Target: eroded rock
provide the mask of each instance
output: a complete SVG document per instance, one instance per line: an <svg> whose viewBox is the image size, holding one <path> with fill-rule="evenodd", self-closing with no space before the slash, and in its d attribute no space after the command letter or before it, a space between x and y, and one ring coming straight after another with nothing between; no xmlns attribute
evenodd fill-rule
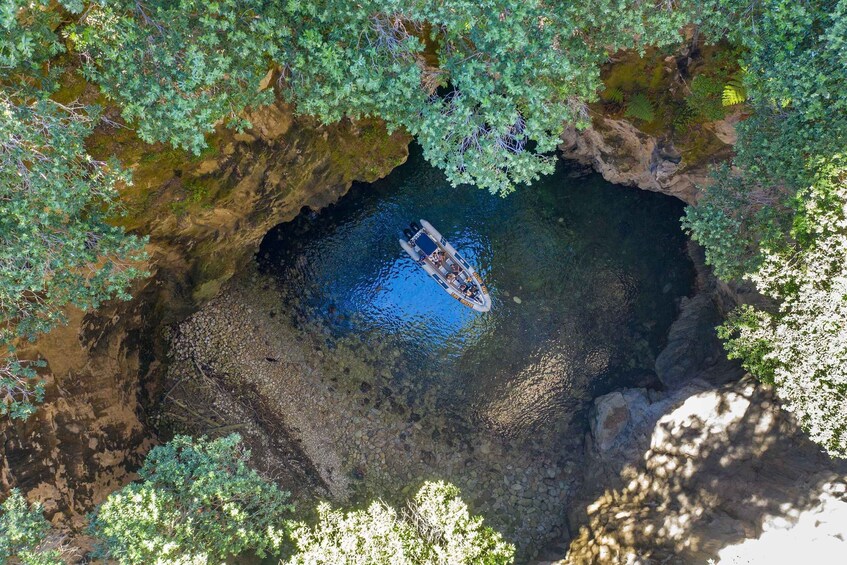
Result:
<svg viewBox="0 0 847 565"><path fill-rule="evenodd" d="M567 126L561 137L562 141L559 147L564 158L576 161L584 165L589 165L609 182L667 194L678 198L689 204L695 204L698 194L698 186L705 186L710 182L707 163L686 163L678 150L669 139L646 134L627 121L600 116L594 120L593 126L579 132L572 126ZM734 140L733 120L727 119L712 125L710 129L724 143Z"/></svg>

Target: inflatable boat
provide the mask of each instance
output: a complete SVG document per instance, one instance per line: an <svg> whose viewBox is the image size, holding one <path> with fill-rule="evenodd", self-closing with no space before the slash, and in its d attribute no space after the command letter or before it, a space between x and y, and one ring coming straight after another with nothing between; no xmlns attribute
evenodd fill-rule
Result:
<svg viewBox="0 0 847 565"><path fill-rule="evenodd" d="M466 306L480 312L488 312L492 305L489 293L479 274L429 222L420 219L420 224L413 222L403 231L406 238L399 241L402 248L449 294Z"/></svg>

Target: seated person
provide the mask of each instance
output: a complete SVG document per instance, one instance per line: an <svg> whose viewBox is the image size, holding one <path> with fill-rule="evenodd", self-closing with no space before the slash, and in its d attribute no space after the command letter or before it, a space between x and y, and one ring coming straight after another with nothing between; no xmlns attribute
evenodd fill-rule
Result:
<svg viewBox="0 0 847 565"><path fill-rule="evenodd" d="M461 272L461 268L457 262L453 262L451 265L451 272L457 275Z"/></svg>
<svg viewBox="0 0 847 565"><path fill-rule="evenodd" d="M451 284L455 284L457 279L456 275L452 272L447 274L446 278L447 282Z"/></svg>

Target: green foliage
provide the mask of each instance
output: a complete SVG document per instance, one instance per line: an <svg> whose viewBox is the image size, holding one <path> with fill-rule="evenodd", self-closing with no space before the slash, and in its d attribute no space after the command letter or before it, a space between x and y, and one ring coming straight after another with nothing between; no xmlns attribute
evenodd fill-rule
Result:
<svg viewBox="0 0 847 565"><path fill-rule="evenodd" d="M705 189L697 209L689 211L693 236L704 244L716 264L736 262L728 270L718 266L722 277L754 273L761 260L746 261L762 247L778 248L792 243L789 229L802 202L795 197L798 191L813 184L818 162L829 159L847 147L847 61L838 55L844 44L844 16L847 12L847 1L795 3L784 0L773 0L749 11L756 24L743 20L736 28L737 40L744 45L742 86L753 115L737 124L738 138L734 163L741 175L728 185L726 175L718 176L715 184Z"/></svg>
<svg viewBox="0 0 847 565"><path fill-rule="evenodd" d="M724 111L721 97L723 90L721 83L709 77L702 75L698 75L691 81L691 94L686 98L686 103L692 110L697 117L707 121L714 121L724 118Z"/></svg>
<svg viewBox="0 0 847 565"><path fill-rule="evenodd" d="M0 4L0 65L0 79L7 78L12 72L25 71L31 73L40 74L42 63L65 50L53 31L61 20L60 14L54 9L50 0L3 0ZM82 10L82 3L78 0L64 0L59 3L68 11L76 13Z"/></svg>
<svg viewBox="0 0 847 565"><path fill-rule="evenodd" d="M626 107L625 115L631 117L642 120L646 122L650 122L654 120L655 116L655 111L653 105L644 93L635 93L629 100Z"/></svg>
<svg viewBox="0 0 847 565"><path fill-rule="evenodd" d="M17 103L0 90L0 199L3 203L3 213L0 217L0 344L8 348L4 363L0 363L0 413L23 418L32 411L32 401L40 400L43 390L34 381L34 367L17 360L12 345L17 338L31 339L64 321L63 308L73 305L83 309L96 308L102 301L113 297L128 298L126 291L130 281L140 274L133 261L142 258L143 240L126 235L122 229L109 224L109 220L119 214L116 184L128 178L116 163L95 162L87 153L82 142L96 123L97 115L90 109L63 106L49 100Z"/></svg>
<svg viewBox="0 0 847 565"><path fill-rule="evenodd" d="M601 95L604 99L621 105L624 101L624 94L621 89L616 87L607 88L603 91Z"/></svg>
<svg viewBox="0 0 847 565"><path fill-rule="evenodd" d="M717 328L717 334L720 339L724 340L728 358L741 360L743 368L755 375L763 382L774 385L776 365L773 356L773 350L772 341L764 334L763 329L771 324L773 318L769 313L759 311L749 305L743 305L730 313L726 322Z"/></svg>
<svg viewBox="0 0 847 565"><path fill-rule="evenodd" d="M465 503L461 500L459 489L453 485L442 482L426 482L416 495L410 507L410 520L414 525L419 535L430 543L424 547L423 562L433 563L470 564L483 564L490 565L512 563L515 548L503 540L501 535L490 528L483 526L483 518L476 516L471 516Z"/></svg>
<svg viewBox="0 0 847 565"><path fill-rule="evenodd" d="M240 116L245 108L270 103L273 99L273 90L260 90L260 83L271 67L271 59L281 60L290 30L273 16L273 2L222 0L213 3L197 0L155 0L141 4L132 0L122 0L101 5L87 14L85 27L72 27L67 34L76 47L86 53L89 63L85 68L85 77L99 83L104 93L121 104L123 118L137 123L139 137L148 142L163 141L199 154L205 146L204 134L211 132L218 121L227 120L238 129L250 125Z"/></svg>
<svg viewBox="0 0 847 565"><path fill-rule="evenodd" d="M674 105L672 126L675 132L685 133L694 121L696 116L694 112L689 105L684 103Z"/></svg>
<svg viewBox="0 0 847 565"><path fill-rule="evenodd" d="M62 565L60 550L57 546L57 539L51 535L51 526L42 515L42 508L37 504L29 505L19 490L13 489L10 495L0 506L0 563L4 563L13 558L24 565Z"/></svg>
<svg viewBox="0 0 847 565"><path fill-rule="evenodd" d="M767 246L779 245L789 227L791 197L771 187L761 185L725 166L714 171L713 177L714 183L708 187L697 206L687 207L681 224L692 238L706 249L706 263L712 266L717 277L728 281L741 279L744 275L755 272L761 263L760 248Z"/></svg>
<svg viewBox="0 0 847 565"><path fill-rule="evenodd" d="M551 4L540 1L497 0L491 5L465 0L440 3L387 0L276 3L262 0L225 0L210 5L194 0L138 2L124 0L93 9L69 37L90 56L87 75L98 82L109 96L121 103L125 117L137 123L141 136L199 150L203 135L224 118L243 125L237 118L246 106L269 102L271 93L257 90L261 79L274 61L280 69L280 91L301 113L315 115L328 124L347 117L380 116L391 129L404 128L417 137L428 160L445 170L452 184L472 183L502 195L553 170L553 156L564 121L587 125L586 102L595 100L599 84L599 66L614 50L678 43L680 28L687 22L704 20L701 3L661 4L635 3L622 10L616 0Z"/></svg>
<svg viewBox="0 0 847 565"><path fill-rule="evenodd" d="M737 79L731 79L724 87L721 96L722 106L733 106L741 104L745 102L747 98L746 90L742 82Z"/></svg>
<svg viewBox="0 0 847 565"><path fill-rule="evenodd" d="M801 193L802 206L793 230L796 244L779 249L765 249L762 267L751 276L759 291L779 302L779 310L774 313L763 312L747 307L729 320L723 331L731 355L742 358L746 367L766 381L775 383L778 394L788 409L794 413L813 441L819 443L833 456L847 458L847 334L844 329L847 318L847 180L847 157L837 156L819 165L814 184Z"/></svg>
<svg viewBox="0 0 847 565"><path fill-rule="evenodd" d="M729 103L745 98L753 114L738 125L735 164L737 175L718 174L715 183L706 189L697 207L687 210L685 222L693 237L705 245L708 260L722 278L744 277L755 282L759 291L776 301L776 311L762 311L747 307L736 312L720 330L731 356L742 359L744 366L763 381L773 383L787 408L793 411L810 436L833 456L847 457L847 343L843 328L847 326L846 221L847 183L843 153L847 143L847 60L843 55L847 40L847 0L795 3L788 0L772 0L749 10L750 20L742 20L733 33L744 49L742 84L729 83L734 91L725 97Z"/></svg>
<svg viewBox="0 0 847 565"><path fill-rule="evenodd" d="M366 509L346 513L332 509L325 503L318 507L318 523L312 527L302 523L297 525L292 532L298 552L287 565L336 565L366 563L373 565L434 564L485 564L492 565L512 563L515 548L504 541L498 533L483 525L483 518L471 516L456 487L442 482L428 482L423 485L406 511L400 513L380 502L374 502Z"/></svg>
<svg viewBox="0 0 847 565"><path fill-rule="evenodd" d="M247 466L249 452L242 447L240 436L234 434L214 441L177 436L170 443L151 449L140 472L141 482L133 483L114 493L99 507L91 526L92 533L103 541L108 555L121 563L132 564L161 563L221 563L226 558L249 550L261 556L279 549L285 534L284 515L294 509L286 502L289 496Z"/></svg>
<svg viewBox="0 0 847 565"><path fill-rule="evenodd" d="M847 1L820 1L805 3L795 3L788 0L772 0L762 14L754 33L745 34L744 40L748 50L744 61L745 73L743 79L748 99L754 110L753 116L739 125L739 147L738 164L752 175L773 184L788 184L794 191L811 185L816 171L809 165L820 159L828 159L847 146L847 62L843 55L847 33Z"/></svg>

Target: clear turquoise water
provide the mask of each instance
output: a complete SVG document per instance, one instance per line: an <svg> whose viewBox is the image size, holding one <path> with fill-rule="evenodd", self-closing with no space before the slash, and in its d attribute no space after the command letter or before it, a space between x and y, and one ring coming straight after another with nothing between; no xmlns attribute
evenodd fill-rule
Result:
<svg viewBox="0 0 847 565"><path fill-rule="evenodd" d="M596 175L572 179L568 165L561 162L554 174L503 199L471 187L454 188L413 149L408 162L375 184L355 186L340 202L318 213L304 211L295 221L279 226L267 234L258 256L261 268L278 280L293 319L307 331L323 333L330 348L335 340L353 338L365 352L384 351L391 382L410 396L428 394L438 399L436 405L448 413L460 413L468 422L511 437L561 434L584 409L591 397L620 386L651 381L655 357L676 314L679 297L690 293L694 274L685 250L686 240L678 225L683 205L672 197L609 184ZM493 311L482 315L463 306L441 290L400 248L397 241L408 221L426 218L477 267L492 294Z"/></svg>

